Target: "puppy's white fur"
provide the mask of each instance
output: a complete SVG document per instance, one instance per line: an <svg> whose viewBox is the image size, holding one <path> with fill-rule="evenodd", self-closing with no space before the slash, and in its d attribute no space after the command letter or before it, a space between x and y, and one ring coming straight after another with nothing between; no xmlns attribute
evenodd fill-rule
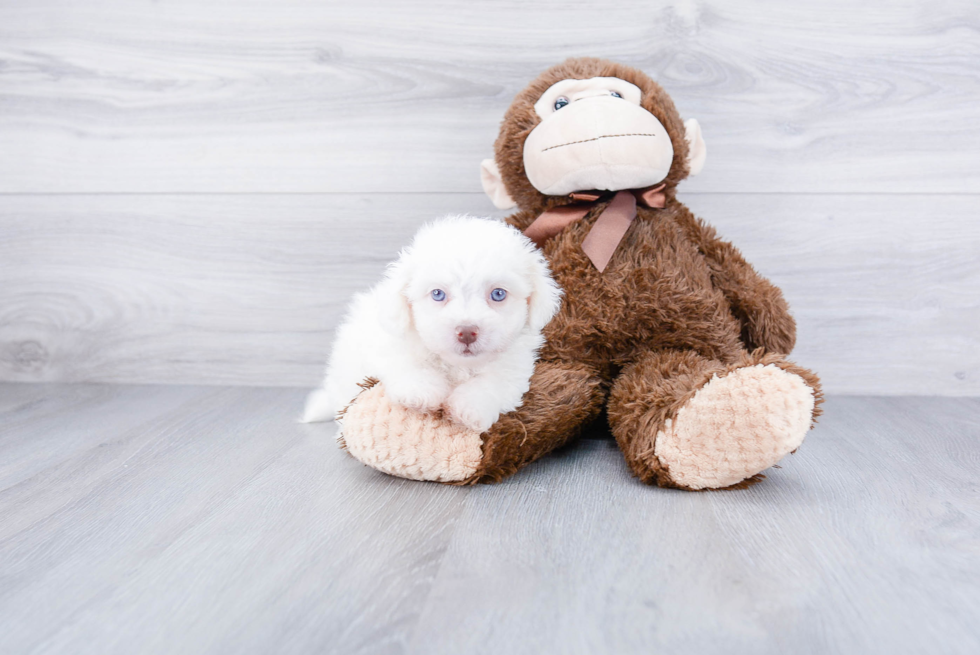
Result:
<svg viewBox="0 0 980 655"><path fill-rule="evenodd" d="M333 419L360 391L358 384L371 376L381 381L391 402L425 411L443 408L454 421L483 433L503 414L516 408L527 390L542 339L541 331L560 307L561 292L550 276L545 259L532 243L515 229L492 219L453 216L425 225L388 268L384 279L370 290L355 296L336 335L323 386L309 395L303 418L304 423ZM476 328L477 340L468 346L457 338L462 327ZM501 302L490 295L496 288L507 292ZM433 290L443 290L445 300L433 298Z"/></svg>

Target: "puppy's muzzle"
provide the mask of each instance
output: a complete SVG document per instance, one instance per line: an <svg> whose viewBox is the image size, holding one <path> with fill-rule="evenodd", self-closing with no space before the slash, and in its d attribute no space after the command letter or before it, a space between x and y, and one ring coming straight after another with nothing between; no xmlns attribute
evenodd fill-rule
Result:
<svg viewBox="0 0 980 655"><path fill-rule="evenodd" d="M473 325L463 325L456 328L456 336L458 341L463 344L468 346L476 341L478 337L478 327Z"/></svg>

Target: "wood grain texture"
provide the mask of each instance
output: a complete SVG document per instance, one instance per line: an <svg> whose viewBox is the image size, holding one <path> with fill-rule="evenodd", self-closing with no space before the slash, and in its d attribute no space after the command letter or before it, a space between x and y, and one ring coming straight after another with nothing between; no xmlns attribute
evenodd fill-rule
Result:
<svg viewBox="0 0 980 655"><path fill-rule="evenodd" d="M973 618L980 607L980 538L975 476L980 429L978 400L831 398L820 424L797 454L772 471L765 482L744 492L691 494L647 489L630 480L613 441L589 441L544 461L539 468L468 500L415 633L416 652L745 653L970 652L980 646L980 632ZM451 610L468 589L481 591L468 599L465 619Z"/></svg>
<svg viewBox="0 0 980 655"><path fill-rule="evenodd" d="M460 488L400 480L369 470L335 448L332 426L295 423L305 391L299 389L0 384L0 461L6 464L0 483L0 652L24 654L100 653L614 653L684 652L689 653L975 653L980 646L980 511L975 474L980 460L980 399L833 397L804 446L758 485L743 491L690 493L644 487L631 477L613 441L599 433L537 463L500 485Z"/></svg>
<svg viewBox="0 0 980 655"><path fill-rule="evenodd" d="M314 386L318 382L335 327L351 294L372 284L421 223L448 212L489 213L489 203L479 194L2 196L0 204L0 379L19 381L80 381ZM980 196L872 195L685 194L682 199L743 250L760 271L784 289L800 325L795 359L819 372L830 392L845 393L980 395L980 222Z"/></svg>
<svg viewBox="0 0 980 655"><path fill-rule="evenodd" d="M153 387L70 387L68 395L90 395L92 407L80 415L69 407L60 413L62 425L91 434L92 441L59 464L0 490L0 545L4 584L0 590L0 647L3 652L167 652L179 642L196 652L306 652L296 637L330 644L352 629L363 640L414 618L464 498L457 489L408 485L348 465L333 442L295 424L301 394L294 390L191 390ZM21 409L13 426L4 415L2 444L29 436L51 439L66 432L46 426L44 406ZM169 405L174 394L186 400L160 417L144 411L155 399ZM138 428L128 424L142 415Z"/></svg>
<svg viewBox="0 0 980 655"><path fill-rule="evenodd" d="M514 94L541 70L570 56L597 55L639 66L664 84L685 116L700 119L709 148L708 167L690 188L715 192L976 192L980 181L980 6L972 0L856 4L839 0L798 3L633 0L599 6L587 0L401 2L377 0L356 3L266 0L246 2L137 2L40 0L0 2L0 192L478 192L478 163L490 154L498 123Z"/></svg>
<svg viewBox="0 0 980 655"><path fill-rule="evenodd" d="M0 367L15 380L220 383L282 385L315 385L323 368L332 333L352 293L372 285L424 221L472 206L473 194L408 195L319 195L245 196L74 196L67 208L63 198L46 196L8 196L0 198L3 228L0 232L0 256L6 265L0 271L0 338L4 343Z"/></svg>

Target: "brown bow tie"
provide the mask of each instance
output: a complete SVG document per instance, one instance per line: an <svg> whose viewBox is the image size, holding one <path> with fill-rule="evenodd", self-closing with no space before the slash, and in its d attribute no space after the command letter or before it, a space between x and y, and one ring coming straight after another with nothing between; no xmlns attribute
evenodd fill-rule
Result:
<svg viewBox="0 0 980 655"><path fill-rule="evenodd" d="M655 187L618 191L597 219L582 244L582 249L601 274L637 214L637 200L651 208L664 208L667 199L663 191L665 183ZM524 234L540 247L549 239L562 231L567 225L584 217L604 196L598 192L578 192L569 195L579 203L559 207L543 212L525 229Z"/></svg>

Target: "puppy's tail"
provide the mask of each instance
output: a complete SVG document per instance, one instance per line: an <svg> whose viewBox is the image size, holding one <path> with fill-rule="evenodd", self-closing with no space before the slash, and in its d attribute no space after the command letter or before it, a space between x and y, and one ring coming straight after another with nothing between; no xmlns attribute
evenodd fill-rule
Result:
<svg viewBox="0 0 980 655"><path fill-rule="evenodd" d="M306 423L321 422L334 419L337 411L337 409L331 399L330 395L325 388L321 387L311 392L307 398L304 411L301 422Z"/></svg>

